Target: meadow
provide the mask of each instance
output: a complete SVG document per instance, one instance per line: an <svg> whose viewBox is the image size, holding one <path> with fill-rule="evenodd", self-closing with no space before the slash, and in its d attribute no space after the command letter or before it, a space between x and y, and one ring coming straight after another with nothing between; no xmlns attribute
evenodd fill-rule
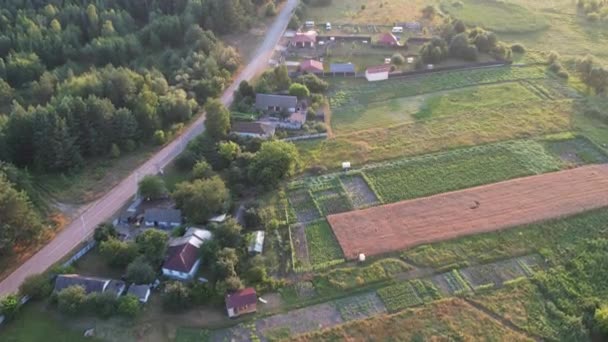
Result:
<svg viewBox="0 0 608 342"><path fill-rule="evenodd" d="M313 20L318 23L330 22L336 26L336 24L362 24L391 25L398 21L415 21L421 19L420 9L429 3L424 0L394 0L390 1L380 0L342 0L335 1L329 6L308 6L306 13L306 20Z"/></svg>

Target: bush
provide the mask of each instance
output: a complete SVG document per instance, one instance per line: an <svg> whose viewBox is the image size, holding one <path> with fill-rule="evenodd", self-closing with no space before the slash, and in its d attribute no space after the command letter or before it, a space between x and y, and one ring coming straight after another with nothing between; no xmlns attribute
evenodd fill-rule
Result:
<svg viewBox="0 0 608 342"><path fill-rule="evenodd" d="M110 238L109 240L105 241L100 244L99 249L100 253L105 260L109 266L119 268L123 267L127 265L133 260L137 257L138 252L136 244L120 241L114 238Z"/></svg>
<svg viewBox="0 0 608 342"><path fill-rule="evenodd" d="M87 298L85 290L82 286L74 285L76 286L71 286L60 291L57 295L57 301L58 309L62 312L67 314L74 315L82 312L86 303Z"/></svg>
<svg viewBox="0 0 608 342"><path fill-rule="evenodd" d="M109 318L117 312L118 300L114 293L110 292L106 292L102 293L93 293L89 294L86 298L86 305L89 311L103 318Z"/></svg>
<svg viewBox="0 0 608 342"><path fill-rule="evenodd" d="M587 14L587 20L591 22L595 22L599 21L600 17L598 13L596 12L592 12Z"/></svg>
<svg viewBox="0 0 608 342"><path fill-rule="evenodd" d="M547 59L549 64L552 64L558 61L560 57L559 53L558 53L555 51L551 51L548 56Z"/></svg>
<svg viewBox="0 0 608 342"><path fill-rule="evenodd" d="M516 43L511 46L511 48L512 52L517 53L525 53L526 51L526 49L524 45L520 43Z"/></svg>
<svg viewBox="0 0 608 342"><path fill-rule="evenodd" d="M402 65L405 63L405 59L403 55L400 53L395 53L391 58L391 63L395 64L396 65Z"/></svg>
<svg viewBox="0 0 608 342"><path fill-rule="evenodd" d="M152 200L159 199L163 197L167 194L167 190L164 181L161 177L153 175L147 175L141 179L138 184L138 191L141 196L147 199Z"/></svg>
<svg viewBox="0 0 608 342"><path fill-rule="evenodd" d="M276 16L277 12L277 10L275 5L273 2L269 2L266 6L265 10L265 14L267 17L271 17Z"/></svg>
<svg viewBox="0 0 608 342"><path fill-rule="evenodd" d="M0 300L0 313L9 319L13 318L17 313L19 309L20 303L19 297L15 294L11 294L4 297Z"/></svg>
<svg viewBox="0 0 608 342"><path fill-rule="evenodd" d="M182 283L177 281L173 281L166 284L161 296L163 307L171 311L179 311L188 308L191 302L191 290Z"/></svg>
<svg viewBox="0 0 608 342"><path fill-rule="evenodd" d="M595 310L594 318L596 326L601 333L605 335L608 335L608 306L604 306Z"/></svg>
<svg viewBox="0 0 608 342"><path fill-rule="evenodd" d="M118 234L113 224L109 223L103 223L99 225L95 228L94 235L94 240L99 243L106 241L111 238L115 238L119 235Z"/></svg>
<svg viewBox="0 0 608 342"><path fill-rule="evenodd" d="M52 290L52 286L48 275L44 274L35 274L37 275L32 275L26 278L19 288L19 293L24 296L27 296L34 300L37 300L45 298L50 295Z"/></svg>
<svg viewBox="0 0 608 342"><path fill-rule="evenodd" d="M118 302L117 312L121 315L129 317L136 317L139 313L141 309L140 304L138 298L132 295L128 295L120 298Z"/></svg>
<svg viewBox="0 0 608 342"><path fill-rule="evenodd" d="M166 141L166 137L164 131L160 130L158 130L154 132L153 138L153 142L157 145L159 146L164 144Z"/></svg>

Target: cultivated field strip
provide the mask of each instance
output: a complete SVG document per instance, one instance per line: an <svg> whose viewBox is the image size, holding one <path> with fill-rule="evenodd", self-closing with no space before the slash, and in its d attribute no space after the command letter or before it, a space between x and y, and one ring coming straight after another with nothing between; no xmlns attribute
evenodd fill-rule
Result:
<svg viewBox="0 0 608 342"><path fill-rule="evenodd" d="M376 255L407 248L421 244L443 240L520 225L562 216L566 216L593 209L608 206L608 165L596 165L570 170L529 177L413 200L405 201L357 211L327 216L347 260L354 259L361 253L368 255Z"/></svg>

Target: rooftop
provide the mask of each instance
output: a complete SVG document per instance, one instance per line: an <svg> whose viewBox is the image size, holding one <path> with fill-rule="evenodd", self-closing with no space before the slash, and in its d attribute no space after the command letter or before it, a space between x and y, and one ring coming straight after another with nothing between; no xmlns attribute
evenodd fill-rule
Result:
<svg viewBox="0 0 608 342"><path fill-rule="evenodd" d="M391 68L391 66L390 64L386 64L384 65L372 66L367 68L366 71L366 72L371 74L375 73L379 73L390 72Z"/></svg>
<svg viewBox="0 0 608 342"><path fill-rule="evenodd" d="M127 290L127 295L132 295L136 297L142 302L147 302L149 294L150 289L150 285L138 285L132 284L131 286L130 284L128 291Z"/></svg>
<svg viewBox="0 0 608 342"><path fill-rule="evenodd" d="M305 43L312 42L312 43L316 42L317 33L314 31L309 31L307 32L297 32L295 36L292 40L295 43Z"/></svg>
<svg viewBox="0 0 608 342"><path fill-rule="evenodd" d="M180 210L176 209L151 208L146 210L144 214L144 220L148 222L172 222L181 224L182 220L182 215Z"/></svg>
<svg viewBox="0 0 608 342"><path fill-rule="evenodd" d="M268 107L295 108L297 105L297 101L298 101L296 96L283 95L267 94L261 94L257 93L256 96L256 108L261 109L267 109Z"/></svg>
<svg viewBox="0 0 608 342"><path fill-rule="evenodd" d="M240 290L230 294L226 294L225 300L227 308L233 308L242 307L242 306L255 304L257 301L257 295L255 289L251 288L247 288Z"/></svg>
<svg viewBox="0 0 608 342"><path fill-rule="evenodd" d="M95 292L102 293L108 284L109 284L110 280L101 278L91 277L87 277L81 276L77 274L66 274L62 275L59 275L56 277L54 291L57 292L74 285L82 286L87 294Z"/></svg>
<svg viewBox="0 0 608 342"><path fill-rule="evenodd" d="M303 71L323 71L323 63L319 61L311 59L306 59L300 63L300 69Z"/></svg>
<svg viewBox="0 0 608 342"><path fill-rule="evenodd" d="M274 135L275 127L269 124L258 122L235 122L232 126L232 131L238 133L246 133L251 134L266 135L270 136Z"/></svg>
<svg viewBox="0 0 608 342"><path fill-rule="evenodd" d="M192 268L198 259L199 255L199 248L189 243L184 244L175 246L170 246L167 251L167 257L162 267L169 270L174 270L180 272L188 273Z"/></svg>
<svg viewBox="0 0 608 342"><path fill-rule="evenodd" d="M333 63L335 64L330 64L330 72L335 73L353 73L355 72L355 68L354 64L350 63Z"/></svg>

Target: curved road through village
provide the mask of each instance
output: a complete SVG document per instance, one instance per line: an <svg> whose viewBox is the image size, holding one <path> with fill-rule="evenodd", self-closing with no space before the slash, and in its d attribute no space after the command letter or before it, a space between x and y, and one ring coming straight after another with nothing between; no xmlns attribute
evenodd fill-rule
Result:
<svg viewBox="0 0 608 342"><path fill-rule="evenodd" d="M169 163L182 152L188 142L204 131L204 115L202 115L187 128L182 135L170 143L118 184L101 198L91 204L50 242L0 283L0 296L16 292L19 286L27 276L43 272L67 255L83 241L90 236L97 225L109 219L119 210L123 207L136 192L138 179L145 175L155 174ZM298 0L287 0L286 4L267 31L263 42L248 65L242 70L231 85L226 89L221 99L226 106L233 101L233 94L241 81L250 79L266 68L274 49L284 32L290 20L293 11L298 4Z"/></svg>

